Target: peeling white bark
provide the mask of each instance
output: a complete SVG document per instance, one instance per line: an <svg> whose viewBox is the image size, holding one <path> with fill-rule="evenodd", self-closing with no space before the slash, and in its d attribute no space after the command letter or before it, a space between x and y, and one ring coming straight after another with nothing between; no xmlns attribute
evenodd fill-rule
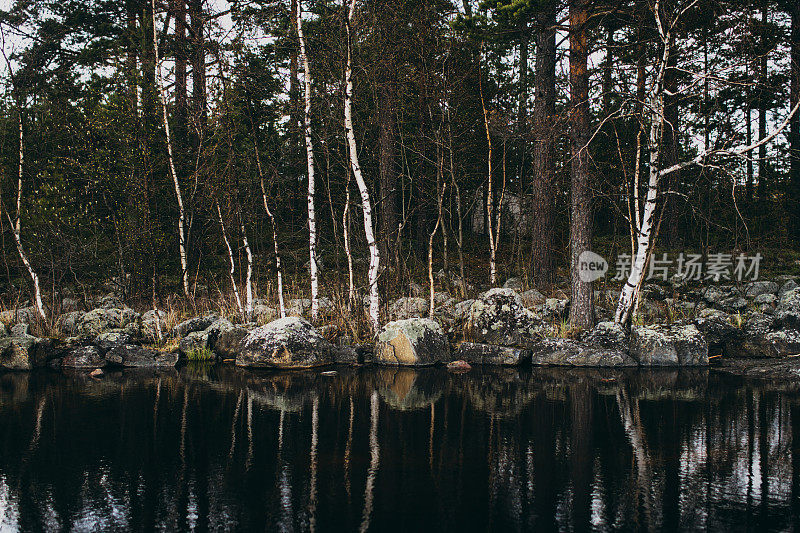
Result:
<svg viewBox="0 0 800 533"><path fill-rule="evenodd" d="M304 74L304 100L305 104L304 115L304 126L308 175L308 193L307 197L308 205L309 244L311 291L311 317L315 320L319 317L318 276L316 245L317 238L316 229L316 221L314 200L315 186L315 176L311 122L311 76L302 24L302 11L301 0L297 0L296 20L300 49L300 60L303 66Z"/></svg>
<svg viewBox="0 0 800 533"><path fill-rule="evenodd" d="M268 202L263 172L261 164L257 140L254 137L254 143L256 160L260 181L263 204L270 221L272 232L274 247L274 253L276 262L277 278L277 287L280 317L285 319L286 313L283 292L282 269L277 237L276 221Z"/></svg>
<svg viewBox="0 0 800 533"><path fill-rule="evenodd" d="M240 316L245 316L245 315L240 296L235 279L235 262L233 252L227 234L220 206L218 201L214 201L218 215L218 219L220 226L222 237L227 249L230 268L229 271L229 275L237 306Z"/></svg>
<svg viewBox="0 0 800 533"><path fill-rule="evenodd" d="M345 76L345 96L344 111L345 131L349 149L351 166L360 192L362 202L365 234L370 254L368 277L370 292L370 301L369 312L370 320L374 334L380 330L379 310L379 298L377 282L380 261L379 252L374 235L369 190L364 180L359 163L356 142L353 130L352 111L352 97L353 91L352 70L351 27L355 12L355 0L351 0L347 23L347 58Z"/></svg>
<svg viewBox="0 0 800 533"><path fill-rule="evenodd" d="M245 284L245 310L244 314L246 321L250 322L253 312L253 300L252 277L253 256L248 241L245 226L240 213L240 222L243 245L247 258L247 268Z"/></svg>
<svg viewBox="0 0 800 533"><path fill-rule="evenodd" d="M179 211L178 227L179 247L182 275L183 294L188 297L189 293L187 254L185 238L185 212L181 190L174 163L173 150L168 119L166 96L164 86L163 74L159 57L158 36L156 17L155 0L151 0L153 31L154 56L156 69L156 80L163 117L163 125L166 138L169 168L175 190Z"/></svg>

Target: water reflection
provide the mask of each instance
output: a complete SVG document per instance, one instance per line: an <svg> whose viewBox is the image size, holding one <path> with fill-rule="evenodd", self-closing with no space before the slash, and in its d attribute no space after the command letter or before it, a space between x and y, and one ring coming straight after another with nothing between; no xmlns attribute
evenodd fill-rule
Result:
<svg viewBox="0 0 800 533"><path fill-rule="evenodd" d="M800 397L794 384L757 382L701 370L645 372L554 369L478 369L456 376L439 369L341 369L335 377L315 373L257 373L231 367L189 367L176 371L114 371L97 381L82 373L8 373L0 375L0 529L53 530L251 529L288 531L476 530L636 529L641 530L713 528L788 530L800 525Z"/></svg>

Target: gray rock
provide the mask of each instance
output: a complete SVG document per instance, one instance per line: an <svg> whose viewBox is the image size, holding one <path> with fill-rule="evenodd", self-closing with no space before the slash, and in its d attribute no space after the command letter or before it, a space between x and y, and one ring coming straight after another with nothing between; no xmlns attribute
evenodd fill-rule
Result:
<svg viewBox="0 0 800 533"><path fill-rule="evenodd" d="M86 369L102 368L107 365L107 361L103 357L99 348L95 346L81 346L71 350L61 359L61 366L65 368Z"/></svg>
<svg viewBox="0 0 800 533"><path fill-rule="evenodd" d="M412 318L418 318L427 314L429 307L429 303L426 299L419 297L403 297L395 301L390 305L389 312L390 317L394 320L400 320Z"/></svg>
<svg viewBox="0 0 800 533"><path fill-rule="evenodd" d="M491 289L480 298L474 301L470 310L470 315L464 327L464 340L481 343L524 347L536 341L540 336L539 329L541 325L541 320L536 314L525 307L519 294L509 289Z"/></svg>
<svg viewBox="0 0 800 533"><path fill-rule="evenodd" d="M115 347L108 352L105 357L107 362L114 365L126 367L149 368L174 367L178 361L178 353L170 353L160 352L137 345L126 344Z"/></svg>
<svg viewBox="0 0 800 533"><path fill-rule="evenodd" d="M776 310L776 319L779 325L785 327L800 328L800 287L785 292L780 299L779 303Z"/></svg>
<svg viewBox="0 0 800 533"><path fill-rule="evenodd" d="M522 365L530 363L531 353L530 349L471 342L467 341L460 343L453 356L453 360L461 360L473 365L493 365L516 366Z"/></svg>
<svg viewBox="0 0 800 533"><path fill-rule="evenodd" d="M207 345L211 350L215 350L218 338L225 332L232 331L235 327L231 322L224 318L220 318L203 331L207 334Z"/></svg>
<svg viewBox="0 0 800 533"><path fill-rule="evenodd" d="M694 320L695 325L704 336L709 346L709 351L712 355L727 354L730 346L735 346L742 342L743 338L743 331L734 324L734 318L730 315L722 311L714 309L706 309L700 312L700 317Z"/></svg>
<svg viewBox="0 0 800 533"><path fill-rule="evenodd" d="M32 336L10 336L8 337L0 338L0 368L10 370L30 370L34 368L43 367L47 365L48 361L57 355L54 348L52 340L48 339L37 338Z"/></svg>
<svg viewBox="0 0 800 533"><path fill-rule="evenodd" d="M35 321L38 314L35 306L29 305L25 305L25 306L18 308L5 311L0 314L0 321L8 324L11 323L29 323Z"/></svg>
<svg viewBox="0 0 800 533"><path fill-rule="evenodd" d="M519 292L523 291L523 284L521 279L517 277L512 277L507 280L503 285L502 289L510 289Z"/></svg>
<svg viewBox="0 0 800 533"><path fill-rule="evenodd" d="M524 306L530 309L536 307L545 303L546 299L542 293L535 289L531 289L520 294Z"/></svg>
<svg viewBox="0 0 800 533"><path fill-rule="evenodd" d="M9 335L8 329L7 329L6 325L2 322L0 322L0 337L5 337Z"/></svg>
<svg viewBox="0 0 800 533"><path fill-rule="evenodd" d="M114 329L120 329L138 320L139 316L131 308L97 308L82 315L76 324L76 334L81 337L93 339L102 332Z"/></svg>
<svg viewBox="0 0 800 533"><path fill-rule="evenodd" d="M797 356L800 352L800 331L792 329L784 329L767 333L766 340L772 345L773 351L775 357L786 357Z"/></svg>
<svg viewBox="0 0 800 533"><path fill-rule="evenodd" d="M779 299L787 292L793 289L798 288L797 282L793 279L788 279L790 280L785 281L778 291L777 295Z"/></svg>
<svg viewBox="0 0 800 533"><path fill-rule="evenodd" d="M203 317L199 317L191 318L180 323L173 329L176 337L180 338L184 337L190 333L205 330L220 318L217 314L211 314Z"/></svg>
<svg viewBox="0 0 800 533"><path fill-rule="evenodd" d="M126 344L132 344L132 336L121 330L113 330L111 331L102 333L95 338L94 343L102 354L104 354L116 347Z"/></svg>
<svg viewBox="0 0 800 533"><path fill-rule="evenodd" d="M612 321L603 321L598 323L595 327L584 336L583 341L590 345L594 345L600 347L619 351L623 352L627 352L629 343L627 333L624 327L617 323Z"/></svg>
<svg viewBox="0 0 800 533"><path fill-rule="evenodd" d="M708 344L696 326L690 325L660 326L649 327L641 326L635 326L631 328L630 354L641 366L683 366L708 365Z"/></svg>
<svg viewBox="0 0 800 533"><path fill-rule="evenodd" d="M773 306L778 302L778 298L775 294L771 293L764 293L760 294L753 299L753 303L757 305L768 305Z"/></svg>
<svg viewBox="0 0 800 533"><path fill-rule="evenodd" d="M151 309L142 315L141 320L140 334L143 339L148 342L155 342L167 335L166 334L165 320L167 316L165 312L160 310L159 309L156 315L156 311ZM161 334L159 337L159 330Z"/></svg>
<svg viewBox="0 0 800 533"><path fill-rule="evenodd" d="M470 314L471 308L475 300L469 299L455 304L453 312L453 318L457 320L464 320L468 319Z"/></svg>
<svg viewBox="0 0 800 533"><path fill-rule="evenodd" d="M78 332L78 324L85 313L78 311L73 311L61 315L57 321L57 326L64 335L69 336L77 336Z"/></svg>
<svg viewBox="0 0 800 533"><path fill-rule="evenodd" d="M178 347L181 354L191 360L198 359L207 359L211 353L209 346L209 334L206 330L192 332L180 339Z"/></svg>
<svg viewBox="0 0 800 533"><path fill-rule="evenodd" d="M29 335L29 323L18 323L11 327L11 336L15 336L22 337Z"/></svg>
<svg viewBox="0 0 800 533"><path fill-rule="evenodd" d="M287 369L315 367L330 364L334 359L334 347L307 321L298 317L286 317L252 330L240 343L236 361L237 366Z"/></svg>
<svg viewBox="0 0 800 533"><path fill-rule="evenodd" d="M637 362L624 350L619 348L607 348L602 346L570 339L556 338L547 338L541 340L532 350L531 364L537 365L583 366L602 367L636 366Z"/></svg>
<svg viewBox="0 0 800 533"><path fill-rule="evenodd" d="M763 295L774 295L779 289L778 284L773 281L754 281L747 284L745 288L745 295L750 298L754 298Z"/></svg>
<svg viewBox="0 0 800 533"><path fill-rule="evenodd" d="M240 351L242 343L249 333L248 329L241 327L233 327L229 329L220 330L215 339L211 333L209 339L216 354L222 359L235 359Z"/></svg>
<svg viewBox="0 0 800 533"><path fill-rule="evenodd" d="M739 333L739 335L725 345L724 354L730 357L777 357L778 355L776 348L773 344L766 336L772 332L775 321L773 317L765 314L757 313L750 316L745 322Z"/></svg>
<svg viewBox="0 0 800 533"><path fill-rule="evenodd" d="M542 315L547 319L553 319L565 317L569 308L569 299L547 298L542 308Z"/></svg>
<svg viewBox="0 0 800 533"><path fill-rule="evenodd" d="M412 318L388 323L384 326L378 336L375 349L376 361L381 364L407 366L422 366L448 362L451 360L449 343L440 325L431 319L423 318Z"/></svg>

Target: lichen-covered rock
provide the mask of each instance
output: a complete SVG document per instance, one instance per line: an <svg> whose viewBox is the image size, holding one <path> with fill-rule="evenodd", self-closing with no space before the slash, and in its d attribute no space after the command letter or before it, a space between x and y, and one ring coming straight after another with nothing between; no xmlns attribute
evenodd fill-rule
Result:
<svg viewBox="0 0 800 533"><path fill-rule="evenodd" d="M147 342L155 342L167 335L166 332L165 321L167 316L165 312L160 310L156 311L152 309L142 314L140 332L142 339Z"/></svg>
<svg viewBox="0 0 800 533"><path fill-rule="evenodd" d="M557 338L545 338L532 348L531 364L538 365L580 366L603 367L636 366L637 362L629 356L623 348L617 347L604 347L598 344L592 344L571 339Z"/></svg>
<svg viewBox="0 0 800 533"><path fill-rule="evenodd" d="M75 333L80 337L93 339L102 332L114 329L121 329L128 325L136 322L139 318L138 314L129 308L97 308L82 315L78 320L76 324Z"/></svg>
<svg viewBox="0 0 800 533"><path fill-rule="evenodd" d="M114 330L102 333L94 339L94 345L98 347L99 351L103 354L118 346L126 344L133 344L131 335L121 330Z"/></svg>
<svg viewBox="0 0 800 533"><path fill-rule="evenodd" d="M420 297L404 297L396 300L389 306L389 315L394 320L400 320L412 318L418 318L423 316L429 311L429 301Z"/></svg>
<svg viewBox="0 0 800 533"><path fill-rule="evenodd" d="M209 347L209 333L205 330L192 332L180 339L178 347L181 354L191 359L199 357L207 358L207 352L210 352Z"/></svg>
<svg viewBox="0 0 800 533"><path fill-rule="evenodd" d="M793 289L798 288L797 282L793 279L787 279L783 284L778 291L777 295L779 299L787 292Z"/></svg>
<svg viewBox="0 0 800 533"><path fill-rule="evenodd" d="M782 296L776 310L776 319L779 325L785 327L800 328L800 287L785 292Z"/></svg>
<svg viewBox="0 0 800 533"><path fill-rule="evenodd" d="M329 364L334 361L334 347L307 321L298 317L286 317L252 330L239 344L239 351L236 355L236 364L239 366L286 369L315 367Z"/></svg>
<svg viewBox="0 0 800 533"><path fill-rule="evenodd" d="M80 311L73 311L61 315L57 321L57 327L63 334L70 337L73 336L77 336L78 332L78 328L77 327L80 320L85 313Z"/></svg>
<svg viewBox="0 0 800 533"><path fill-rule="evenodd" d="M0 322L0 337L5 337L9 335L8 329L7 329L6 325L2 322Z"/></svg>
<svg viewBox="0 0 800 533"><path fill-rule="evenodd" d="M770 306L774 305L778 302L778 298L775 294L771 293L764 293L758 295L753 299L753 303L757 305L770 305Z"/></svg>
<svg viewBox="0 0 800 533"><path fill-rule="evenodd" d="M694 324L687 325L663 326L635 326L631 328L630 355L642 366L691 366L708 364L708 345L703 336Z"/></svg>
<svg viewBox="0 0 800 533"><path fill-rule="evenodd" d="M722 311L715 309L705 309L693 323L704 336L709 346L709 351L712 355L727 354L730 346L735 346L742 342L743 338L743 330L734 325L734 320L732 316Z"/></svg>
<svg viewBox="0 0 800 533"><path fill-rule="evenodd" d="M520 294L524 306L530 309L545 304L546 298L542 293L535 289L531 289Z"/></svg>
<svg viewBox="0 0 800 533"><path fill-rule="evenodd" d="M27 336L13 336L0 338L0 368L10 370L29 370L35 368L46 366L49 360L56 356L52 340L48 339L44 339L25 335Z"/></svg>
<svg viewBox="0 0 800 533"><path fill-rule="evenodd" d="M29 323L34 321L38 314L35 306L31 305L27 305L22 307L1 312L0 315L0 321L7 323Z"/></svg>
<svg viewBox="0 0 800 533"><path fill-rule="evenodd" d="M503 346L481 343L477 343L465 341L459 344L453 356L454 360L461 360L474 365L492 365L515 366L523 365L529 363L531 358L531 350L523 348Z"/></svg>
<svg viewBox="0 0 800 533"><path fill-rule="evenodd" d="M453 318L457 320L464 320L468 319L470 314L471 308L475 300L469 299L461 302L455 303L453 313Z"/></svg>
<svg viewBox="0 0 800 533"><path fill-rule="evenodd" d="M29 327L30 327L28 323L18 323L11 327L10 334L12 336L22 337L29 336Z"/></svg>
<svg viewBox="0 0 800 533"><path fill-rule="evenodd" d="M747 284L745 290L745 294L747 297L754 298L761 295L774 294L780 289L777 283L773 281L754 281Z"/></svg>
<svg viewBox="0 0 800 533"><path fill-rule="evenodd" d="M591 330L584 336L583 341L588 344L610 349L626 352L629 344L628 335L624 327L617 323L612 321L601 321Z"/></svg>
<svg viewBox="0 0 800 533"><path fill-rule="evenodd" d="M215 335L212 333L209 334L209 338L212 348L219 358L224 359L235 359L241 348L241 343L249 335L249 330L242 327L234 326L229 329L222 329Z"/></svg>
<svg viewBox="0 0 800 533"><path fill-rule="evenodd" d="M180 323L174 328L175 337L182 338L192 332L203 331L209 327L221 317L215 314L211 314L201 317L191 318Z"/></svg>
<svg viewBox="0 0 800 533"><path fill-rule="evenodd" d="M415 366L423 366L449 362L451 360L449 343L440 325L435 321L425 318L412 318L391 322L385 325L378 336L375 351L376 362L388 365Z"/></svg>
<svg viewBox="0 0 800 533"><path fill-rule="evenodd" d="M783 329L781 330L773 331L766 334L765 338L772 348L773 357L788 357L800 355L800 331L793 329Z"/></svg>
<svg viewBox="0 0 800 533"><path fill-rule="evenodd" d="M178 361L178 353L170 353L160 352L137 345L124 344L111 349L105 356L106 361L110 364L126 367L149 368L174 367Z"/></svg>
<svg viewBox="0 0 800 533"><path fill-rule="evenodd" d="M554 319L564 317L567 315L569 307L569 299L547 298L542 307L542 315L548 319Z"/></svg>
<svg viewBox="0 0 800 533"><path fill-rule="evenodd" d="M519 294L509 289L491 289L480 298L474 301L470 310L470 315L464 327L464 340L481 343L524 347L536 341L540 337L539 330L541 319L533 312L525 307Z"/></svg>
<svg viewBox="0 0 800 533"><path fill-rule="evenodd" d="M89 345L90 346L82 346L74 348L67 353L61 360L61 366L65 368L86 369L91 369L105 367L107 363L98 347Z"/></svg>

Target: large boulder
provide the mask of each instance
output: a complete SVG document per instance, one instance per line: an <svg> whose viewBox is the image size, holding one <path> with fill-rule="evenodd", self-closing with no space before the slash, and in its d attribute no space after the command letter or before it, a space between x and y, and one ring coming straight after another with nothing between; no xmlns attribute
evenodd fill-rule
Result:
<svg viewBox="0 0 800 533"><path fill-rule="evenodd" d="M129 333L127 333L122 330L112 330L99 334L94 340L94 344L99 350L101 354L105 354L113 348L126 344L134 344L132 337Z"/></svg>
<svg viewBox="0 0 800 533"><path fill-rule="evenodd" d="M465 341L459 344L453 356L453 360L457 360L464 361L472 365L492 365L517 366L530 363L531 357L531 351L526 348L503 346Z"/></svg>
<svg viewBox="0 0 800 533"><path fill-rule="evenodd" d="M235 359L241 350L242 343L248 335L250 331L242 327L234 326L229 329L220 330L216 335L212 333L209 334L209 342L212 348L219 358L224 360L229 359Z"/></svg>
<svg viewBox="0 0 800 533"><path fill-rule="evenodd" d="M776 310L776 318L778 325L785 327L800 328L800 287L785 291L781 297Z"/></svg>
<svg viewBox="0 0 800 533"><path fill-rule="evenodd" d="M376 345L376 362L388 365L415 366L423 366L449 362L451 360L449 343L440 325L435 321L424 318L409 318L388 323L381 329Z"/></svg>
<svg viewBox="0 0 800 533"><path fill-rule="evenodd" d="M466 341L507 346L526 347L537 341L540 337L541 320L536 314L525 307L519 294L510 289L491 289L473 303L470 310L470 315L464 327L464 337Z"/></svg>
<svg viewBox="0 0 800 533"><path fill-rule="evenodd" d="M170 353L160 352L137 345L124 344L113 348L107 353L105 357L107 362L114 365L126 367L147 368L174 367L178 361L178 354L174 353Z"/></svg>
<svg viewBox="0 0 800 533"><path fill-rule="evenodd" d="M52 340L34 337L28 335L24 336L13 336L0 338L0 368L10 370L28 370L46 365L50 359L54 358L56 354Z"/></svg>
<svg viewBox="0 0 800 533"><path fill-rule="evenodd" d="M166 328L165 323L167 316L165 312L160 310L150 310L142 314L141 323L141 338L147 342L155 342L163 339L166 335Z"/></svg>
<svg viewBox="0 0 800 533"><path fill-rule="evenodd" d="M702 310L699 317L694 320L694 324L704 336L709 346L709 352L713 355L725 354L728 355L731 350L737 350L739 345L744 341L744 330L736 325L734 316L719 310L710 308Z"/></svg>
<svg viewBox="0 0 800 533"><path fill-rule="evenodd" d="M754 281L747 284L745 288L745 295L750 298L754 298L761 295L770 294L774 294L778 292L779 288L778 284L773 281Z"/></svg>
<svg viewBox="0 0 800 533"><path fill-rule="evenodd" d="M210 359L214 356L209 345L209 335L208 330L192 332L180 339L178 347L181 354L190 360L203 360Z"/></svg>
<svg viewBox="0 0 800 533"><path fill-rule="evenodd" d="M532 350L531 364L537 365L583 366L602 367L636 366L637 362L630 357L625 349L616 347L608 347L577 340L561 338L544 338Z"/></svg>
<svg viewBox="0 0 800 533"><path fill-rule="evenodd" d="M74 348L67 353L62 359L61 366L65 368L86 369L91 369L105 367L107 363L98 347L89 345L90 346L82 346Z"/></svg>
<svg viewBox="0 0 800 533"><path fill-rule="evenodd" d="M642 366L685 366L708 365L708 344L696 326L689 324L687 325L661 326L635 326L631 328L630 354Z"/></svg>
<svg viewBox="0 0 800 533"><path fill-rule="evenodd" d="M236 366L284 369L307 368L331 364L334 360L334 347L307 321L299 317L286 317L254 329L239 343L239 350L236 356Z"/></svg>
<svg viewBox="0 0 800 533"><path fill-rule="evenodd" d="M182 338L190 333L198 331L203 331L209 327L220 318L219 315L211 314L201 317L196 317L188 319L175 326L174 331L176 337Z"/></svg>
<svg viewBox="0 0 800 533"><path fill-rule="evenodd" d="M75 334L81 337L92 339L101 333L114 329L120 329L124 328L130 324L135 324L139 317L137 313L129 308L97 308L80 316L75 327Z"/></svg>

